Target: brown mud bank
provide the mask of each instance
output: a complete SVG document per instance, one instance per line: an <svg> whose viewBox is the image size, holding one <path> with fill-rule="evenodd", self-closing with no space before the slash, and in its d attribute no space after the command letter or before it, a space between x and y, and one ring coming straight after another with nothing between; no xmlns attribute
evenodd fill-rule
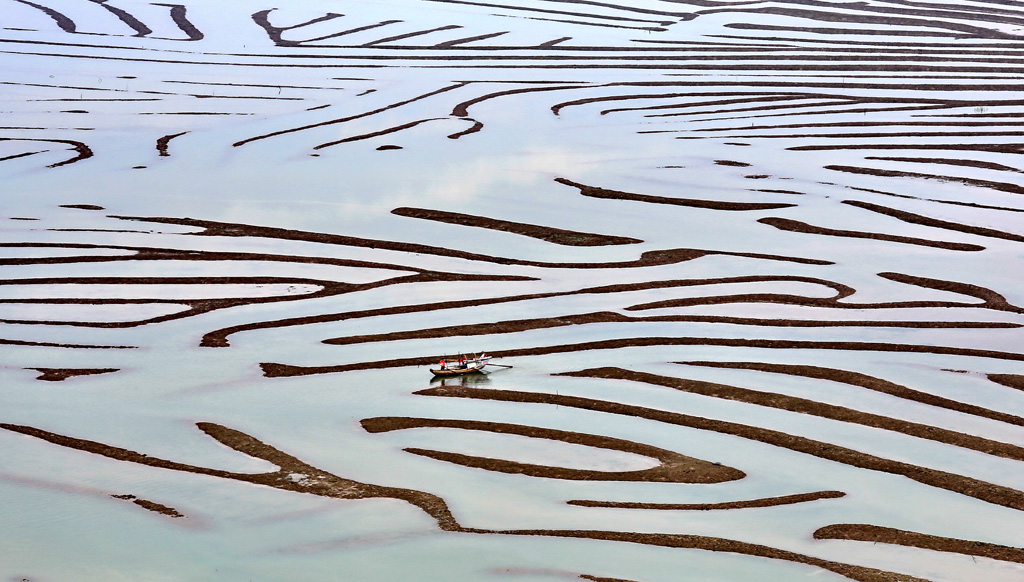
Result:
<svg viewBox="0 0 1024 582"><path fill-rule="evenodd" d="M193 473L265 486L288 491L344 500L387 498L405 501L419 508L436 520L439 528L447 532L480 535L533 536L611 541L681 549L696 549L715 552L734 553L807 565L836 573L857 582L929 582L923 579L877 569L827 560L778 548L736 540L698 535L586 530L503 530L475 528L461 525L440 496L417 490L368 484L341 477L314 467L247 434L221 425L203 422L196 425L210 437L239 452L275 464L279 470L258 474L237 473L175 462L150 456L127 449L58 434L32 427L0 423L0 428L38 438L57 445L119 460L163 469Z"/></svg>

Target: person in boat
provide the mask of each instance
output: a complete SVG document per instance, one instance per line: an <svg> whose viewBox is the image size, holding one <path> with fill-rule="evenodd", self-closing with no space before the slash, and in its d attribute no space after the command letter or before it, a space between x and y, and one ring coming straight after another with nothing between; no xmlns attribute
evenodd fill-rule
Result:
<svg viewBox="0 0 1024 582"><path fill-rule="evenodd" d="M445 359L441 359L443 360L440 360L440 369L442 370L446 370L447 368L447 364Z"/></svg>
<svg viewBox="0 0 1024 582"><path fill-rule="evenodd" d="M467 358L464 355L460 358L459 363L459 367L462 368L466 367Z"/></svg>

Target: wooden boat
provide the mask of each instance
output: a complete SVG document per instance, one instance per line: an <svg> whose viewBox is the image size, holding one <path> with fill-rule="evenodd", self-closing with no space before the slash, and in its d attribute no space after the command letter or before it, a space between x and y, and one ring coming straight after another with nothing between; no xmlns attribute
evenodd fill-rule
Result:
<svg viewBox="0 0 1024 582"><path fill-rule="evenodd" d="M472 357L462 356L458 360L451 362L446 359L441 360L439 367L435 368L429 368L432 374L439 377L458 376L476 373L483 373L484 367L488 365L489 361L492 357L485 354L480 354Z"/></svg>

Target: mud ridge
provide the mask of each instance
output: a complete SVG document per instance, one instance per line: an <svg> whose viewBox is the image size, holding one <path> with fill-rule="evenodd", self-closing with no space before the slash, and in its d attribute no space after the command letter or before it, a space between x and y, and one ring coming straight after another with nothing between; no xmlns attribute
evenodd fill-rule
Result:
<svg viewBox="0 0 1024 582"><path fill-rule="evenodd" d="M42 373L35 379L45 381L62 381L72 377L88 375L94 375L117 372L120 370L116 368L75 369L71 368L29 368Z"/></svg>
<svg viewBox="0 0 1024 582"><path fill-rule="evenodd" d="M418 395L469 398L484 400L555 405L638 418L736 436L855 467L907 477L920 483L1016 510L1024 510L1024 492L1003 486L960 475L875 456L837 445L755 426L694 416L680 413L581 397L542 393L446 386L422 390L414 393Z"/></svg>
<svg viewBox="0 0 1024 582"><path fill-rule="evenodd" d="M417 448L404 448L406 452L464 466L499 472L554 479L600 481L632 481L690 483L718 483L740 479L746 476L742 471L641 443L598 435L495 422L397 417L379 417L361 420L362 427L372 434L414 428L448 428L516 435L562 442L582 446L626 452L657 460L660 464L650 469L630 471L604 471L545 466Z"/></svg>
<svg viewBox="0 0 1024 582"><path fill-rule="evenodd" d="M1024 236L1014 234L989 228L973 226L960 223L936 219L913 213L857 200L845 200L841 203L893 217L904 222L986 237L1020 242L1024 242Z"/></svg>
<svg viewBox="0 0 1024 582"><path fill-rule="evenodd" d="M400 216L416 218L451 224L468 226L512 233L542 240L556 244L570 246L599 246L636 244L644 242L636 238L603 235L508 221L480 216L445 211L416 208L401 207L392 210L391 213Z"/></svg>
<svg viewBox="0 0 1024 582"><path fill-rule="evenodd" d="M758 222L772 226L780 230L808 234L849 238L857 238L937 248L946 250L967 251L981 251L986 249L982 246L966 243L950 242L878 233L829 228L816 226L800 221L776 217L766 217L758 220Z"/></svg>
<svg viewBox="0 0 1024 582"><path fill-rule="evenodd" d="M1018 461L1024 461L1024 448L1013 445L947 429L865 412L850 408L782 394L749 389L717 383L659 375L612 367L604 367L557 374L561 376L623 380L664 387L699 395L767 407L895 432Z"/></svg>
<svg viewBox="0 0 1024 582"><path fill-rule="evenodd" d="M865 524L836 524L817 529L813 535L815 539L849 540L866 542L892 544L910 547L982 557L1009 562L1024 563L1024 549L990 543L937 536L904 530Z"/></svg>
<svg viewBox="0 0 1024 582"><path fill-rule="evenodd" d="M556 182L579 189L581 194L586 197L621 200L629 200L654 204L671 205L729 211L748 211L781 209L796 206L789 203L755 203L731 202L658 196L631 193L584 185L562 178L555 178Z"/></svg>
<svg viewBox="0 0 1024 582"><path fill-rule="evenodd" d="M38 438L58 445L115 459L154 467L234 480L290 491L340 499L390 498L405 501L419 508L436 520L441 530L453 532L481 535L525 535L614 541L666 547L701 549L709 551L736 553L809 565L831 571L859 582L929 582L924 580L881 570L825 560L776 548L728 539L694 535L621 532L583 530L490 530L462 526L455 518L442 498L422 491L366 484L337 476L307 464L245 433L220 425L202 422L196 425L205 433L219 442L241 453L273 463L279 467L278 471L260 474L234 473L168 461L129 450L20 425L0 424L0 428Z"/></svg>
<svg viewBox="0 0 1024 582"><path fill-rule="evenodd" d="M325 344L342 345L450 337L467 337L485 335L507 334L538 329L597 323L683 322L704 323L717 323L763 327L876 327L974 329L980 328L1007 329L1020 328L1021 324L997 322L898 321L876 320L805 320L701 316L668 315L664 316L632 317L614 312L599 312L523 320L519 319L473 324L456 325L386 333L336 337L321 340Z"/></svg>
<svg viewBox="0 0 1024 582"><path fill-rule="evenodd" d="M153 512L173 518L183 518L185 516L173 508L151 501L139 498L131 494L125 494L121 495L111 495L111 497L130 501L135 504L143 508Z"/></svg>
<svg viewBox="0 0 1024 582"><path fill-rule="evenodd" d="M568 504L582 507L657 510L702 511L725 510L770 507L815 501L823 499L832 499L844 497L845 493L838 491L819 491L808 493L798 494L749 500L713 503L683 504L663 503L625 502L582 500L569 500Z"/></svg>
<svg viewBox="0 0 1024 582"><path fill-rule="evenodd" d="M1024 375L1008 374L988 374L987 377L991 381L1004 386L1024 391Z"/></svg>
<svg viewBox="0 0 1024 582"><path fill-rule="evenodd" d="M898 344L874 342L839 342L823 341L687 337L642 337L537 347L502 350L496 357L518 357L570 353L582 351L617 349L634 347L695 345L702 346L745 347L776 349L847 350L904 353L918 353L988 358L1011 361L1024 361L1024 354L991 350L912 344ZM259 365L266 377L285 377L344 372L362 370L429 365L438 360L437 355L335 365L313 366L300 366L278 363L264 362Z"/></svg>
<svg viewBox="0 0 1024 582"><path fill-rule="evenodd" d="M856 386L908 400L1024 427L1024 418L1004 412L997 411L920 391L876 377L852 371L817 366L778 364L759 362L730 362L686 361L677 363L686 365L730 369L752 370L825 380Z"/></svg>

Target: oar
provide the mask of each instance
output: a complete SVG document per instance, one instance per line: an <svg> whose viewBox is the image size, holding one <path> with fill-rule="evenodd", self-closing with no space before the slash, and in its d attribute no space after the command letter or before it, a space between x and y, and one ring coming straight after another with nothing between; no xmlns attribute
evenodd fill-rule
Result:
<svg viewBox="0 0 1024 582"><path fill-rule="evenodd" d="M490 366L494 366L506 368L513 368L513 366L509 365L504 365L498 364L488 363L484 365Z"/></svg>

